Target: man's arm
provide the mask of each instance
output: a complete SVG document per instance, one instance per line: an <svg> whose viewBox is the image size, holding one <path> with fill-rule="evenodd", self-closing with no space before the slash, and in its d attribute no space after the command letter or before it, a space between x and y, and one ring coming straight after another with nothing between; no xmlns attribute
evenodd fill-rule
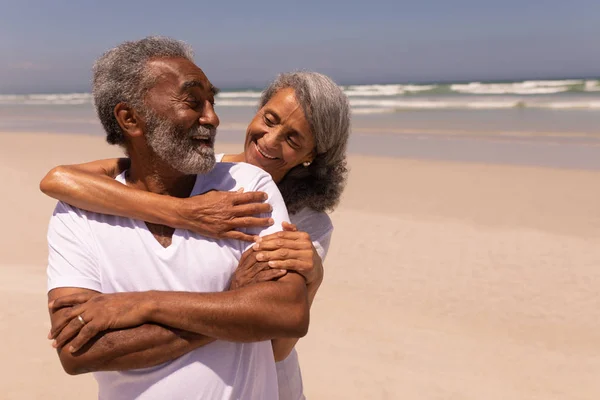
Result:
<svg viewBox="0 0 600 400"><path fill-rule="evenodd" d="M67 373L73 375L96 371L107 371L136 369L150 367L175 359L214 340L201 335L152 324L146 324L129 329L100 332L81 349L73 354L69 349L69 343L57 349L62 366ZM99 295L97 291L77 288L58 288L51 291L48 295L48 300L52 301L60 297L73 294L87 294L91 296ZM51 310L50 315L54 330L55 323L60 320L60 314L66 312L66 307L55 311ZM75 323L81 323L76 318Z"/></svg>
<svg viewBox="0 0 600 400"><path fill-rule="evenodd" d="M57 317L55 322L57 344L62 347L70 340L70 345L76 352L101 332L138 326L144 323L154 323L199 334L217 339L238 342L252 342L284 337L302 337L308 332L309 312L306 285L303 277L295 273L289 273L277 281L263 282L227 292L213 293L169 292L154 291L107 294L100 294L87 301L80 293L59 297L51 304L51 308L57 309L77 303L76 307ZM78 319L81 314L87 324L83 325Z"/></svg>
<svg viewBox="0 0 600 400"><path fill-rule="evenodd" d="M231 291L216 293L148 292L148 306L147 320L226 341L246 342L259 341L285 337L303 337L308 332L309 318L309 310L307 292L304 278L297 273L289 273L276 281L259 283Z"/></svg>

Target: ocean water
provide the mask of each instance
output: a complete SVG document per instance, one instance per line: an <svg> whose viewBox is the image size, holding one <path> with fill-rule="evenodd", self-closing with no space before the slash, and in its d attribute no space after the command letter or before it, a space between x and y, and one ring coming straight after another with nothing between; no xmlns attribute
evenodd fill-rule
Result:
<svg viewBox="0 0 600 400"><path fill-rule="evenodd" d="M600 110L600 79L567 79L563 80L532 80L508 82L483 82L428 84L402 84L356 85L343 86L355 114L368 114L393 113L411 110L469 109L476 110L487 110L520 108L568 110L577 109ZM17 104L28 105L74 105L91 103L91 93L64 93L62 94L36 94L20 95L0 94L0 104L11 105ZM218 105L225 107L255 107L260 95L260 89L243 89L241 90L224 90L217 97Z"/></svg>
<svg viewBox="0 0 600 400"><path fill-rule="evenodd" d="M434 159L501 162L581 168L600 168L600 79L566 79L554 80L420 84L351 85L342 87L349 98L352 111L352 130L350 151L367 154ZM0 94L0 132L47 132L104 135L94 111L91 94L86 93L20 95ZM222 90L216 99L216 110L221 120L218 137L221 142L242 143L246 126L256 111L261 91L257 89Z"/></svg>

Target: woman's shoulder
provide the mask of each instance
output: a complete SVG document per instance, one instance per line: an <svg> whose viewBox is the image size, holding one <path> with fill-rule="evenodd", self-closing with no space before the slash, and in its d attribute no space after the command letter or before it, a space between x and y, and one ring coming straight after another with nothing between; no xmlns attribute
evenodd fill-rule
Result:
<svg viewBox="0 0 600 400"><path fill-rule="evenodd" d="M328 233L330 234L333 229L333 225L331 219L327 213L316 211L307 207L304 207L296 213L290 215L290 222L297 226L298 230L308 232L312 237L317 236L321 236Z"/></svg>

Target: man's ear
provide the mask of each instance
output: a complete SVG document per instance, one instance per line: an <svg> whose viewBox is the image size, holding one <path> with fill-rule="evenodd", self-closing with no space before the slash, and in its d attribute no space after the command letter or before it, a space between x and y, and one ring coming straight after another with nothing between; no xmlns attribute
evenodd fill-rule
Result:
<svg viewBox="0 0 600 400"><path fill-rule="evenodd" d="M144 129L143 131L144 122L137 112L126 103L118 103L114 109L114 115L125 136L131 138L140 137L144 135Z"/></svg>

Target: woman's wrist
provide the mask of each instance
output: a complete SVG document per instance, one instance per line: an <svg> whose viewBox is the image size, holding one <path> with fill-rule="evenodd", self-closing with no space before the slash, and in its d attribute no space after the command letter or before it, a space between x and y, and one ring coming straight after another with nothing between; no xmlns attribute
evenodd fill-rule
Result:
<svg viewBox="0 0 600 400"><path fill-rule="evenodd" d="M166 195L155 195L156 199L150 207L148 207L150 211L152 220L148 220L150 222L167 226L178 229L186 229L185 223L186 219L184 218L183 211L184 205L185 207L184 199L174 197Z"/></svg>

